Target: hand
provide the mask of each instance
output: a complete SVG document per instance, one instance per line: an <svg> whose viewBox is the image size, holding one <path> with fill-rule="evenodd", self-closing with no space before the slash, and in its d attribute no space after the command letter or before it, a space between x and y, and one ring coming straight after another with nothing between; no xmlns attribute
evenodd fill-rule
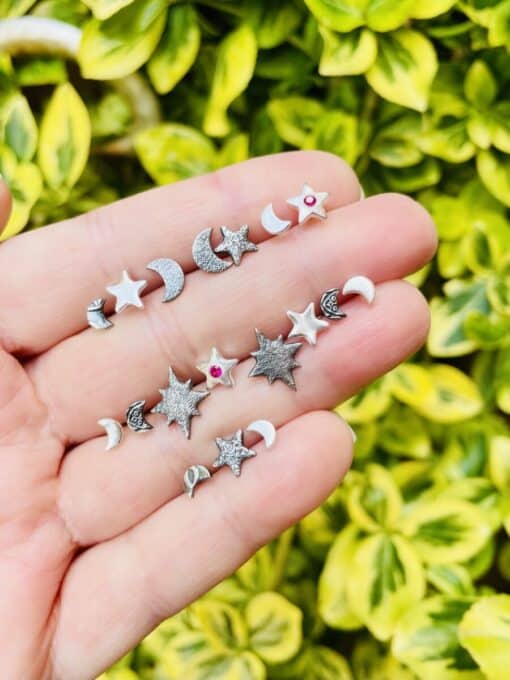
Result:
<svg viewBox="0 0 510 680"><path fill-rule="evenodd" d="M71 220L19 236L0 245L1 296L0 301L0 455L2 462L0 540L0 642L3 677L13 680L77 680L94 678L154 628L235 570L259 548L321 503L340 481L350 464L353 445L348 426L328 410L417 350L426 338L429 320L426 302L412 286L399 280L428 262L436 247L435 231L427 212L407 197L385 194L359 202L361 188L351 170L335 156L317 152L298 152L253 160L211 175L151 191ZM217 388L201 405L201 417L193 420L191 440L186 440L176 425L168 429L162 419L150 434L126 436L121 448L105 453L105 436L96 423L102 416L122 419L127 404L142 397L152 407L172 365L179 377L201 381L195 366L215 344L227 356L241 357L235 389ZM304 344L296 371L297 393L279 382L270 387L264 378L248 379L255 344L254 326L271 336L289 332L288 309L300 310L328 288L340 285L353 274L364 274L379 283L373 306L356 297L344 304L349 319L330 325L315 347ZM238 479L225 467L199 488L192 502L182 492L183 471L191 464L211 464L215 456L214 436L226 436L258 418L270 419L279 429L275 447L246 462ZM214 275L195 270L190 250L194 236L207 226L253 224L250 235L261 247L226 273ZM132 310L113 318L116 327L103 333L86 328L85 311L89 301L102 295L105 286L119 279L124 268L136 279L148 278L144 311ZM284 237L269 238L259 225L261 209L272 200L279 216L296 217L284 199L297 193L304 179L318 190L330 191L328 219L290 230ZM155 257L174 257L188 273L182 296L162 306L161 279L144 268ZM7 221L6 189L1 190L0 222Z"/></svg>

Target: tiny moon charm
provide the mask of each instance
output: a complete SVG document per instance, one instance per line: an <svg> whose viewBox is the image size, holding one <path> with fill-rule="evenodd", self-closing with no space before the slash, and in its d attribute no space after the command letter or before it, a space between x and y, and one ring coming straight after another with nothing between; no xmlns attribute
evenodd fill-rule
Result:
<svg viewBox="0 0 510 680"><path fill-rule="evenodd" d="M375 299L376 292L374 282L366 276L358 276L350 277L344 286L342 291L343 295L358 294L364 297L365 300L371 305Z"/></svg>
<svg viewBox="0 0 510 680"><path fill-rule="evenodd" d="M197 266L202 270L209 273L220 273L225 271L233 264L232 261L224 260L216 255L211 245L212 228L208 228L199 233L194 240L192 248L192 256Z"/></svg>
<svg viewBox="0 0 510 680"><path fill-rule="evenodd" d="M184 491L188 494L189 498L193 498L195 489L198 484L203 481L211 478L211 473L204 465L194 465L187 469L184 474Z"/></svg>
<svg viewBox="0 0 510 680"><path fill-rule="evenodd" d="M165 303L173 300L179 296L183 289L184 285L184 273L180 265L174 260L167 258L159 258L152 261L147 265L147 269L156 272L162 279L165 286L165 294L162 301Z"/></svg>
<svg viewBox="0 0 510 680"><path fill-rule="evenodd" d="M276 430L274 425L270 421L266 420L256 420L246 427L246 431L254 432L258 434L263 438L266 448L272 447L276 439Z"/></svg>
<svg viewBox="0 0 510 680"><path fill-rule="evenodd" d="M154 428L146 419L144 415L145 400L138 400L133 403L127 408L126 415L126 423L131 430L135 432L144 432L149 431Z"/></svg>
<svg viewBox="0 0 510 680"><path fill-rule="evenodd" d="M104 308L106 301L104 298L98 298L90 303L87 309L87 320L90 327L99 330L103 330L111 328L114 324L105 317Z"/></svg>
<svg viewBox="0 0 510 680"><path fill-rule="evenodd" d="M107 435L107 445L105 450L108 451L117 447L121 443L123 434L122 427L120 423L114 419L110 418L104 418L98 421L99 425L104 428Z"/></svg>
<svg viewBox="0 0 510 680"><path fill-rule="evenodd" d="M261 224L266 231L272 235L280 234L287 230L292 224L291 220L281 220L275 213L272 204L268 204L264 209L261 216Z"/></svg>
<svg viewBox="0 0 510 680"><path fill-rule="evenodd" d="M340 289L338 288L334 288L328 290L322 294L320 301L320 308L323 315L332 320L337 320L345 318L347 314L341 310L337 299Z"/></svg>

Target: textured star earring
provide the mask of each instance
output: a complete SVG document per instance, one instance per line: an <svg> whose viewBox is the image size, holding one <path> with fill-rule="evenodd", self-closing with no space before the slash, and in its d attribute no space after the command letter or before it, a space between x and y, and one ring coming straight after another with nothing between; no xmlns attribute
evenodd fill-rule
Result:
<svg viewBox="0 0 510 680"><path fill-rule="evenodd" d="M239 230L233 231L224 226L220 228L223 238L223 240L214 250L211 243L212 231L211 227L200 232L196 237L193 243L192 250L192 254L195 264L203 271L210 273L220 273L226 271L232 264L239 265L242 257L245 253L257 251L258 246L249 240L249 229L248 225L243 225ZM215 254L219 252L224 252L229 254L231 260L220 258Z"/></svg>
<svg viewBox="0 0 510 680"><path fill-rule="evenodd" d="M161 401L152 409L151 413L156 413L166 416L168 425L176 422L189 440L191 432L191 421L194 416L200 415L197 405L211 393L208 391L198 391L192 389L192 381L180 382L170 366L169 371L169 384L168 388L159 390L162 397Z"/></svg>
<svg viewBox="0 0 510 680"><path fill-rule="evenodd" d="M282 334L273 340L267 337L257 329L255 332L260 349L250 354L255 358L256 362L248 377L265 376L271 385L277 380L281 380L291 389L296 390L296 386L293 375L293 370L299 366L294 357L302 346L302 343L284 343Z"/></svg>

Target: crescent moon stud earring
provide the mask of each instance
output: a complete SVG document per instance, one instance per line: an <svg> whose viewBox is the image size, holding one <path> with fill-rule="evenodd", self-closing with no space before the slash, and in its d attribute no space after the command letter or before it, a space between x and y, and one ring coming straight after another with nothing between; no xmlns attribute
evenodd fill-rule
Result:
<svg viewBox="0 0 510 680"><path fill-rule="evenodd" d="M90 303L87 308L87 321L90 327L99 330L105 330L113 327L113 323L107 319L104 313L104 308L106 301L104 298L98 298Z"/></svg>
<svg viewBox="0 0 510 680"><path fill-rule="evenodd" d="M183 289L185 280L183 269L176 261L168 258L159 258L150 262L146 268L158 274L163 281L165 288L165 293L162 302L166 303L173 300L179 296Z"/></svg>
<svg viewBox="0 0 510 680"><path fill-rule="evenodd" d="M342 291L343 295L361 295L366 300L368 304L372 304L375 300L376 292L375 285L373 281L367 277L358 275L348 279L344 286Z"/></svg>
<svg viewBox="0 0 510 680"><path fill-rule="evenodd" d="M206 480L211 479L211 473L204 465L193 465L186 470L184 474L184 491L188 494L189 498L193 498L196 487L198 484Z"/></svg>

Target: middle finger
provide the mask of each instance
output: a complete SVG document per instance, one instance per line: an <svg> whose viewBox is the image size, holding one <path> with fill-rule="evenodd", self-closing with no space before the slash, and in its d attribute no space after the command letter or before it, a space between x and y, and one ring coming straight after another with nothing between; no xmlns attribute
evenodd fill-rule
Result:
<svg viewBox="0 0 510 680"><path fill-rule="evenodd" d="M198 271L188 275L184 294L167 306L161 306L161 290L149 294L144 312L114 317L115 327L107 333L88 330L63 342L27 365L41 397L51 409L54 428L64 440L75 444L99 433L97 419L110 416L122 421L128 404L138 399L146 399L148 407L158 399L157 387L163 387L169 364L183 378L201 379L195 364L207 358L211 346L217 346L224 355L242 359L255 349L254 327L259 327L268 337L289 331L286 309L301 310L328 288L342 284L349 276L362 273L379 282L403 277L419 268L429 259L435 247L435 232L430 217L417 203L400 195L383 195L331 212L327 223L291 230L285 237L269 240L261 245L258 253L248 254L239 268L232 268L220 276Z"/></svg>

